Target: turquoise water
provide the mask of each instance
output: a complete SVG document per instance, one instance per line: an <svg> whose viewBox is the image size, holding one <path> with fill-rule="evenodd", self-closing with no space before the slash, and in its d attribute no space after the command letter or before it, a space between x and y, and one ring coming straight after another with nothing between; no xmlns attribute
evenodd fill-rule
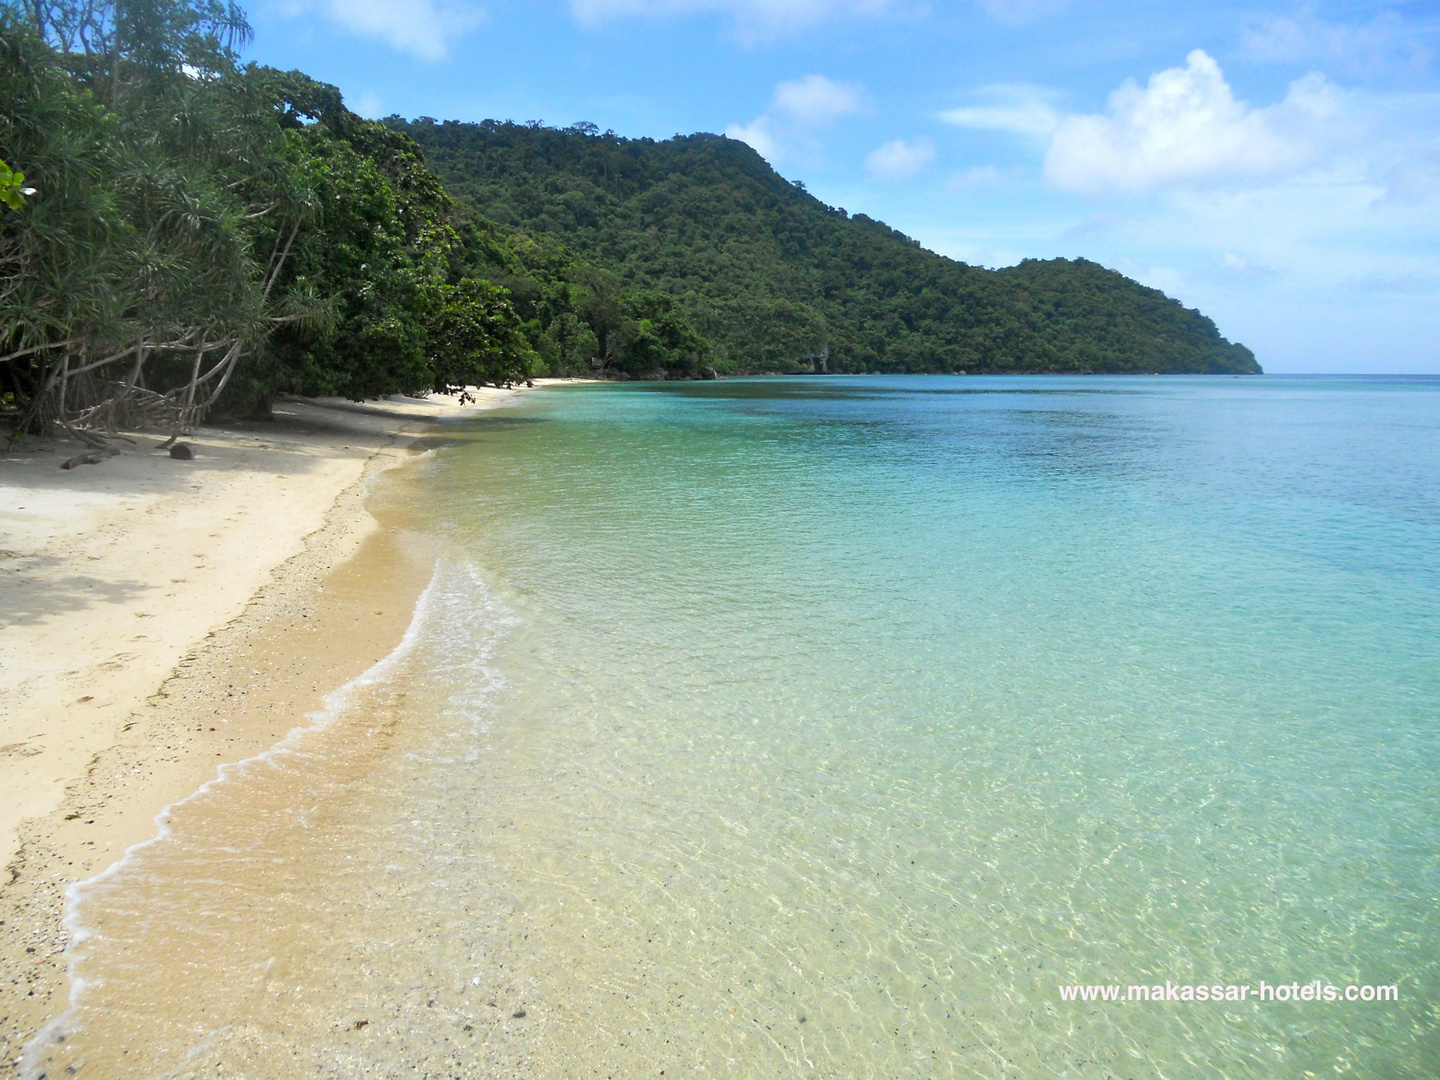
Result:
<svg viewBox="0 0 1440 1080"><path fill-rule="evenodd" d="M357 780L320 787L313 821L253 839L288 857L284 940L237 933L227 997L188 1030L217 1060L271 1076L276 1046L305 1064L295 1075L372 1075L980 1077L1435 1077L1440 1067L1440 380L1385 378L868 378L558 387L463 424L388 498L409 500L442 556L409 650L344 709L390 720L391 749ZM1061 984L1304 983L1397 985L1399 1002L1062 1002ZM247 995L244 973L268 957L289 989ZM354 752L317 733L316 759Z"/></svg>

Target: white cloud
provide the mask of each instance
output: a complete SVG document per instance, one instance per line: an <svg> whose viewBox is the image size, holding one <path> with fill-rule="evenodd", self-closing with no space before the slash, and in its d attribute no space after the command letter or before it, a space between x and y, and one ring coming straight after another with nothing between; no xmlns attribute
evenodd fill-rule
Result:
<svg viewBox="0 0 1440 1080"><path fill-rule="evenodd" d="M966 128L1008 132L1044 146L1044 177L1051 189L1086 195L1130 195L1204 187L1253 188L1326 173L1325 184L1341 174L1377 186L1385 199L1414 202L1429 198L1440 185L1440 93L1378 94L1340 88L1316 72L1292 82L1283 100L1271 106L1255 107L1236 99L1217 63L1201 49L1189 54L1186 65L1155 73L1143 87L1131 80L1113 91L1103 114L1064 114L1055 107L1055 92L1029 85L995 85L975 90L975 103L940 113L941 120Z"/></svg>
<svg viewBox="0 0 1440 1080"><path fill-rule="evenodd" d="M726 137L747 143L765 159L773 164L780 160L783 155L779 151L776 141L770 131L770 125L767 117L762 116L750 124L746 125L732 124L726 127L724 133Z"/></svg>
<svg viewBox="0 0 1440 1080"><path fill-rule="evenodd" d="M385 42L399 51L406 52L425 60L437 61L445 59L455 38L471 29L485 18L483 10L466 0L412 0L402 5L383 0L300 0L287 6L293 14L318 13L354 33Z"/></svg>
<svg viewBox="0 0 1440 1080"><path fill-rule="evenodd" d="M725 129L726 136L746 142L774 165L798 146L819 150L814 132L842 117L862 111L864 107L864 88L857 84L840 84L816 73L797 80L782 82L776 88L769 110L746 125L732 124Z"/></svg>
<svg viewBox="0 0 1440 1080"><path fill-rule="evenodd" d="M783 112L799 123L809 126L819 126L861 110L864 91L857 85L836 83L821 75L813 74L798 80L779 83L775 92L773 106L776 111Z"/></svg>
<svg viewBox="0 0 1440 1080"><path fill-rule="evenodd" d="M1316 73L1292 83L1286 98L1276 106L1258 109L1236 100L1217 63L1198 48L1189 54L1186 67L1169 69L1153 75L1144 89L1130 80L1111 94L1106 114L1065 116L1054 130L1045 160L1045 180L1058 189L1084 194L1100 194L1108 191L1141 192L1172 185L1293 174L1315 162L1324 143L1338 135L1345 123L1343 94Z"/></svg>
<svg viewBox="0 0 1440 1080"><path fill-rule="evenodd" d="M1297 80L1276 100L1240 102L1210 56L1196 52L1180 67L1122 86L1092 115L1067 115L1053 96L987 88L946 119L966 127L1010 132L1027 152L1015 172L978 165L947 184L956 214L965 216L960 239L937 247L983 263L1012 261L1020 255L1084 255L1136 277L1214 316L1223 333L1252 347L1268 370L1437 370L1434 344L1440 328L1440 92L1380 92L1343 87L1316 73ZM1003 181L998 197L979 196L977 186ZM935 245L934 229L908 229ZM1044 160L1046 185L1037 184L1036 165ZM1055 118L1046 136L1045 109Z"/></svg>
<svg viewBox="0 0 1440 1080"><path fill-rule="evenodd" d="M1247 58L1268 63L1306 63L1321 61L1354 70L1369 71L1402 68L1424 69L1431 57L1432 49L1424 39L1434 37L1439 28L1433 19L1427 23L1407 22L1394 12L1385 12L1363 26L1327 22L1307 10L1297 15L1264 18L1242 32L1242 47Z"/></svg>
<svg viewBox="0 0 1440 1080"><path fill-rule="evenodd" d="M872 175L884 180L903 180L914 176L935 159L935 148L929 140L921 140L911 143L898 139L886 143L870 153L865 160L866 167Z"/></svg>
<svg viewBox="0 0 1440 1080"><path fill-rule="evenodd" d="M619 17L659 17L710 14L728 15L734 21L744 37L767 37L796 31L830 19L883 15L895 6L893 0L571 0L572 14L583 25L594 25Z"/></svg>
<svg viewBox="0 0 1440 1080"><path fill-rule="evenodd" d="M1046 138L1054 132L1061 119L1053 106L1054 93L1046 89L1026 84L999 84L981 88L975 93L981 104L955 108L941 113L939 118L944 122L972 129L1003 131L1034 138Z"/></svg>

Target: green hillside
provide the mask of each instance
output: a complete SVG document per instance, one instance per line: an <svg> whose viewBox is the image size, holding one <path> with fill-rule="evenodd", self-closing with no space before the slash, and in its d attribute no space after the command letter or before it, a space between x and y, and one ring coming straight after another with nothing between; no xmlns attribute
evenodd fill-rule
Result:
<svg viewBox="0 0 1440 1080"><path fill-rule="evenodd" d="M1027 261L1001 270L980 269L934 254L882 223L826 205L781 177L747 144L705 133L658 142L599 133L589 124L562 130L509 123L408 122L392 116L385 124L416 139L449 191L499 227L509 278L495 266L477 268L512 290L518 311L532 325L549 326L533 266L517 267L515 253L534 241L551 264L579 260L614 275L614 287L652 315L661 311L683 336L695 332L708 347L692 354L724 373L801 372L824 365L832 372L1260 372L1251 351L1222 337L1210 319L1159 292L1086 260ZM649 373L633 362L616 366L629 374L685 374L668 362Z"/></svg>

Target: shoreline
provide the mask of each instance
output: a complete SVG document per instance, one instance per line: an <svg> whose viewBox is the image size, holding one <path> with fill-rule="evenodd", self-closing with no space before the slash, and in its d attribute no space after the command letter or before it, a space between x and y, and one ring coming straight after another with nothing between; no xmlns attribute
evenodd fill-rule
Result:
<svg viewBox="0 0 1440 1080"><path fill-rule="evenodd" d="M481 388L476 404L461 408L453 398L281 402L275 420L201 428L195 434L196 460L184 462L149 452L150 435L124 456L67 472L55 468L67 451L56 443L32 444L0 457L0 501L15 503L1 544L0 593L10 614L0 629L0 658L10 675L0 689L0 785L12 793L0 810L0 840L7 866L0 888L0 954L8 977L0 985L0 1050L11 1071L36 1030L68 1007L66 889L101 872L157 833L159 814L217 777L218 768L264 753L324 706L323 698L388 655L402 640L434 562L396 513L365 506L373 478L419 456L443 417L463 417L493 408L522 392Z"/></svg>

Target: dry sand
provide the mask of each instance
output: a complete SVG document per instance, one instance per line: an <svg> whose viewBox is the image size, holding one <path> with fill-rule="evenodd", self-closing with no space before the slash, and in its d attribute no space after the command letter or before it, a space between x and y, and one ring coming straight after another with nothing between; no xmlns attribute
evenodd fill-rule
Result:
<svg viewBox="0 0 1440 1080"><path fill-rule="evenodd" d="M388 653L401 639L432 562L398 521L379 522L363 506L367 478L416 454L433 419L462 414L452 398L367 403L283 401L274 420L203 429L191 440L197 458L181 462L153 449L160 439L137 435L138 448L124 456L62 472L57 466L77 448L30 443L0 458L0 838L7 873L0 883L0 1059L11 1069L35 1028L65 1007L63 895L67 885L101 871L129 846L155 834L155 814L214 776L217 767L267 749L321 705L322 697ZM482 389L477 409L491 407L516 392Z"/></svg>

